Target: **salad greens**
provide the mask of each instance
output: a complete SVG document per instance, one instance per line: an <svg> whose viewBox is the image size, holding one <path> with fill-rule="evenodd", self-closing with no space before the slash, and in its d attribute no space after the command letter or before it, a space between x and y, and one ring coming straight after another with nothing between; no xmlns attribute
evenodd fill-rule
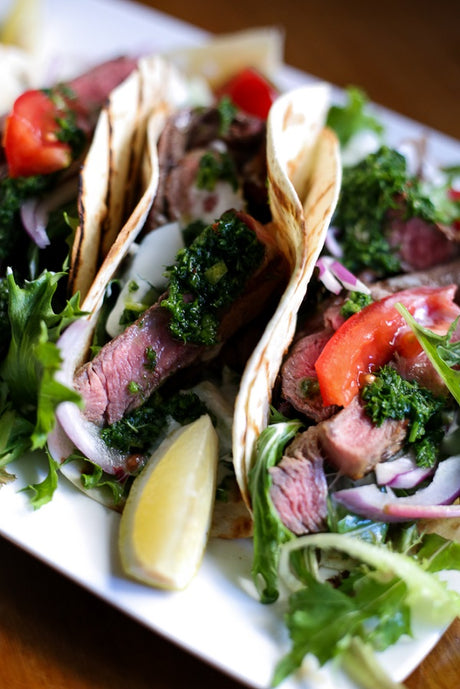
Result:
<svg viewBox="0 0 460 689"><path fill-rule="evenodd" d="M370 130L379 135L383 134L384 128L382 124L373 116L368 113L366 107L368 103L367 97L361 89L354 87L349 87L346 93L347 97L347 101L344 106L333 105L329 110L326 123L331 128L336 132L341 146L345 147L356 134L363 130Z"/></svg>
<svg viewBox="0 0 460 689"><path fill-rule="evenodd" d="M8 289L8 311L11 327L11 337L7 353L0 366L0 440L0 469L27 452L45 448L47 437L54 427L56 406L63 401L72 401L80 405L80 398L77 393L56 381L54 376L61 364L61 356L56 343L64 328L83 314L79 306L79 295L72 297L59 313L54 311L53 300L59 281L65 273L43 272L35 281L27 282L21 287L16 283L12 271L8 271L7 277ZM50 459L50 476L40 488L35 487L36 497L31 500L36 508L51 498L56 486L55 467Z"/></svg>
<svg viewBox="0 0 460 689"><path fill-rule="evenodd" d="M347 672L356 673L356 667L364 664L359 679L363 687L394 687L374 656L374 651L381 651L393 644L404 634L411 635L411 621L414 610L430 624L447 624L460 614L460 596L446 587L434 574L443 569L460 569L460 544L448 541L435 534L420 535L414 527L392 527L348 515L347 520L335 518L335 509L330 505L329 532L298 537L283 525L271 500L269 467L274 466L281 457L285 446L301 427L300 421L287 421L275 413L271 422L259 438L256 462L250 474L250 486L254 516L254 553L252 575L262 603L273 603L286 588L289 594L286 621L292 643L291 650L276 666L271 685L276 686L301 666L305 656L313 653L322 665L333 658L338 658Z"/></svg>
<svg viewBox="0 0 460 689"><path fill-rule="evenodd" d="M280 415L274 415L278 422L270 425L263 431L258 440L257 447L258 460L253 467L249 476L249 487L252 498L252 503L254 523L254 534L253 538L254 550L252 573L255 584L263 602L268 603L274 602L279 595L278 584L279 544L295 537L283 524L269 496L270 477L269 468L276 465L281 458L283 449L287 442L295 436L301 426L299 421L280 420Z"/></svg>
<svg viewBox="0 0 460 689"><path fill-rule="evenodd" d="M404 634L411 634L411 613L415 611L431 624L447 624L460 614L460 595L451 591L433 574L440 567L460 569L460 545L445 541L437 536L426 536L421 539L415 559L384 546L370 544L358 538L330 533L304 535L281 546L281 572L289 570L289 557L294 553L311 549L322 553L332 550L341 552L351 559L352 565L348 576L333 586L306 568L296 577L302 587L290 595L287 622L292 642L291 651L278 663L273 680L274 687L299 667L306 653L313 653L321 664L338 655L344 657L346 666L352 665L352 659L356 660L356 650L362 651L364 642L368 659L372 649L380 651L395 643ZM374 671L367 686L378 687ZM376 659L371 666L375 671Z"/></svg>

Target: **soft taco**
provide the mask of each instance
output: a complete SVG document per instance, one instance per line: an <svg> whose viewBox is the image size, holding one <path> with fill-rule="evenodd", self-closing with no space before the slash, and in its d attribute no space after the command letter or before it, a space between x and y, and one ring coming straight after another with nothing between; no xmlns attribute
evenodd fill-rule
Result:
<svg viewBox="0 0 460 689"><path fill-rule="evenodd" d="M259 365L255 355L247 359L275 311L281 294L294 271L297 280L306 280L315 250L296 265L296 251L311 227L313 237L324 231L338 187L338 144L333 134L324 130L329 92L325 85L304 88L292 96L278 128L234 105L224 87L216 89L220 99L206 107L177 109L158 132L155 109L147 124L153 159L159 170L158 184L148 216L135 235L122 229L86 299L92 312L69 327L60 341L64 364L58 380L77 389L84 401L83 410L68 402L57 409L58 425L47 444L64 473L82 486L82 457L92 462L93 468L84 463L84 480L102 470L100 485L117 482L120 490L93 492L103 501L116 507L114 495L120 495L147 460L160 435L154 438L155 423L163 432L207 409L216 420L221 442L223 472L219 491L227 500L216 504L212 534L227 537L248 535L253 525L234 478L231 460L235 397L244 368ZM101 298L108 282L129 252L132 265L118 301L105 324L113 337L91 360L87 351L104 310ZM286 187L279 170L287 163L295 168L297 188L306 200L305 208L312 225L306 224L304 214L291 204L294 192ZM139 434L134 428L131 445L126 439L140 416L152 418L145 440L138 442ZM120 314L126 317L126 303L139 317L120 333ZM147 276L145 265L155 253L156 270ZM157 289L152 305L146 309L145 300ZM80 461L66 461L78 449ZM277 163L286 145L289 153ZM330 194L322 207L320 202L324 194ZM168 282L161 275L167 266ZM270 199L265 184L268 175Z"/></svg>
<svg viewBox="0 0 460 689"><path fill-rule="evenodd" d="M327 207L332 224L309 248L313 253L307 280L298 282L300 293L294 301L287 290L280 302L285 329L260 344L259 368L246 368L237 402L234 430L236 469L239 485L254 519L253 580L263 603L273 602L287 589L291 594L287 621L292 637L292 651L278 664L273 681L275 685L301 665L304 655L313 652L322 663L341 654L352 675L362 644L380 651L410 629L410 614L434 624L446 624L459 614L458 597L425 572L459 567L455 557L460 511L460 464L458 452L458 406L460 399L458 379L459 297L458 193L450 170L433 169L410 142L398 151L382 144L379 128L374 147L343 166L338 202ZM385 624L396 625L404 614L406 621L392 638L383 639ZM343 123L344 108L332 108L326 121ZM383 672L369 654L371 679ZM275 333L279 322L276 313L265 333ZM390 592L400 589L401 597L389 605ZM286 185L296 174L285 164ZM272 107L271 118L282 105L282 98ZM359 624L349 627L353 614L359 615ZM300 256L304 246L300 241L293 256ZM273 350L279 368L271 369ZM328 639L327 647L319 645L318 638Z"/></svg>

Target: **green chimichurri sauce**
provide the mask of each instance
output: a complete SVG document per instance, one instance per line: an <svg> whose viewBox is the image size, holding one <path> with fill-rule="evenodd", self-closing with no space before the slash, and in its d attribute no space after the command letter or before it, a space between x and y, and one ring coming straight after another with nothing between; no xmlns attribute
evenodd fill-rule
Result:
<svg viewBox="0 0 460 689"><path fill-rule="evenodd" d="M173 335L182 341L208 345L215 344L218 340L219 317L222 310L229 306L243 291L250 276L261 263L264 255L264 247L252 229L232 211L228 211L215 224L207 227L189 246L178 253L176 265L168 267L169 287L168 297L162 301L162 306L168 309L171 314L170 329Z"/></svg>

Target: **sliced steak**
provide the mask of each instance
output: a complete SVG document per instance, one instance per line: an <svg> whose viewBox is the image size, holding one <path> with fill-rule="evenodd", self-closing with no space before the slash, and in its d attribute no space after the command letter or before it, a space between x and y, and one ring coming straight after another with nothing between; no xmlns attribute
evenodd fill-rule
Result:
<svg viewBox="0 0 460 689"><path fill-rule="evenodd" d="M96 112L103 106L111 91L124 81L134 70L137 66L138 58L122 56L107 61L97 65L88 71L72 80L67 84L77 99L80 108L84 111L85 115L90 115Z"/></svg>
<svg viewBox="0 0 460 689"><path fill-rule="evenodd" d="M313 427L298 436L288 447L286 453L278 464L270 469L272 484L270 490L270 497L284 525L297 535L324 530L327 513L327 485L323 467L323 460L319 446L317 428Z"/></svg>
<svg viewBox="0 0 460 689"><path fill-rule="evenodd" d="M402 448L405 441L408 422L388 419L380 426L376 426L367 415L359 397L355 396L350 404L328 420L321 422L317 427L319 443L326 459L344 474L354 479L360 478L373 469L376 464L392 456Z"/></svg>
<svg viewBox="0 0 460 689"><path fill-rule="evenodd" d="M460 245L436 225L427 222L420 218L414 217L406 220L396 214L391 220L388 238L390 245L396 249L403 267L405 271L427 270L433 267L451 261L460 254Z"/></svg>
<svg viewBox="0 0 460 689"><path fill-rule="evenodd" d="M460 260L456 259L440 266L437 266L426 271L417 271L396 276L375 283L370 286L372 296L375 300L382 298L390 293L422 286L438 287L454 284L460 284Z"/></svg>
<svg viewBox="0 0 460 689"><path fill-rule="evenodd" d="M238 112L225 133L221 132L221 116L217 107L209 108L183 109L171 116L165 126L158 143L160 174L158 190L143 231L144 235L167 222L180 219L185 207L190 212L191 200L191 189L195 182L199 160L206 151L218 151L227 153L235 167L249 211L253 213L255 208L268 208L266 181L265 143L266 125L263 120ZM215 196L208 191L209 204L216 203ZM257 218L264 222L268 222L266 214ZM195 217L185 219L187 223L200 216L198 212ZM235 205L234 199L224 210ZM216 218L221 212L216 212Z"/></svg>
<svg viewBox="0 0 460 689"><path fill-rule="evenodd" d="M74 387L82 396L85 402L85 416L91 421L99 425L110 424L122 418L125 413L141 405L160 384L178 370L189 365L198 359L204 348L196 345L183 343L173 338L168 327L170 316L167 310L158 303L145 312L142 317L102 348L93 360L84 365L76 374L74 380ZM153 360L151 352L155 352Z"/></svg>
<svg viewBox="0 0 460 689"><path fill-rule="evenodd" d="M338 410L333 406L324 407L319 387L317 375L315 369L315 362L334 331L327 328L318 332L305 336L296 342L283 365L281 371L281 396L292 405L297 411L318 422L329 417Z"/></svg>
<svg viewBox="0 0 460 689"><path fill-rule="evenodd" d="M229 209L242 210L244 206L242 194L234 190L233 186L230 182L221 180L217 181L212 189L200 188L197 183L200 167L200 163L203 155L208 152L204 149L196 149L184 155L179 164L170 171L164 193L165 204L168 209L169 220L178 220L182 225L191 223L198 218L205 223L211 223ZM209 151L217 159L219 155L217 151Z"/></svg>

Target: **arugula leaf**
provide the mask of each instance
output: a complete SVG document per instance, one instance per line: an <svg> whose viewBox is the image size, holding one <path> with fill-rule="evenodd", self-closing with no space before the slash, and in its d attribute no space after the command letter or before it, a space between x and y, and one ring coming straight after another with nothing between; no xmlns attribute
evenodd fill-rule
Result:
<svg viewBox="0 0 460 689"><path fill-rule="evenodd" d="M415 608L429 623L446 624L460 614L460 596L451 590L432 573L442 568L460 569L460 544L452 544L437 536L424 537L415 559L407 555L392 551L387 547L368 543L353 537L330 533L304 536L283 545L279 573L287 572L292 553L307 549L345 553L351 558L349 574L335 588L327 581L321 581L312 574L302 572L302 581L306 586L290 595L287 622L292 642L291 651L277 664L272 684L277 684L299 667L306 654L313 653L322 664L339 655L345 668L349 670L358 653L365 653L367 666L365 674L360 680L365 687L395 686L384 679L380 682L383 672L373 657L373 650L383 650L398 640L402 634L410 634L411 611Z"/></svg>
<svg viewBox="0 0 460 689"><path fill-rule="evenodd" d="M350 644L343 654L342 659L342 665L350 678L360 687L372 689L405 689L405 685L392 681L388 676L381 665L377 663L374 652L371 645L365 643L359 638L356 637L351 640Z"/></svg>
<svg viewBox="0 0 460 689"><path fill-rule="evenodd" d="M252 502L254 525L254 554L252 568L252 576L262 602L267 603L274 602L278 597L278 578L279 548L280 544L294 538L294 534L284 526L270 498L270 490L271 480L269 472L269 468L276 465L281 458L283 450L287 442L296 435L302 423L296 420L271 423L261 434L257 442L256 451L256 461L249 474L249 486Z"/></svg>
<svg viewBox="0 0 460 689"><path fill-rule="evenodd" d="M280 662L275 671L273 686L277 684L299 667L304 657L309 653L314 653L321 665L335 656L344 653L349 646L353 638L370 641L373 647L382 650L395 642L403 633L410 633L410 617L408 607L404 602L407 591L406 585L401 581L380 582L370 578L361 576L355 579L352 595L333 587L326 582L320 582L311 577L307 587L290 595L287 624L293 644L290 652Z"/></svg>
<svg viewBox="0 0 460 689"><path fill-rule="evenodd" d="M427 571L434 572L451 569L460 570L460 543L456 542L450 541L437 534L433 533L424 536L422 546L418 551L416 557L423 565Z"/></svg>
<svg viewBox="0 0 460 689"><path fill-rule="evenodd" d="M460 370L456 370L452 367L460 362L460 351L458 343L451 343L451 339L457 325L459 318L456 319L445 335L441 335L433 332L418 323L409 312L402 304L396 304L396 308L404 318L413 331L435 369L444 381L448 389L458 404L460 404Z"/></svg>

